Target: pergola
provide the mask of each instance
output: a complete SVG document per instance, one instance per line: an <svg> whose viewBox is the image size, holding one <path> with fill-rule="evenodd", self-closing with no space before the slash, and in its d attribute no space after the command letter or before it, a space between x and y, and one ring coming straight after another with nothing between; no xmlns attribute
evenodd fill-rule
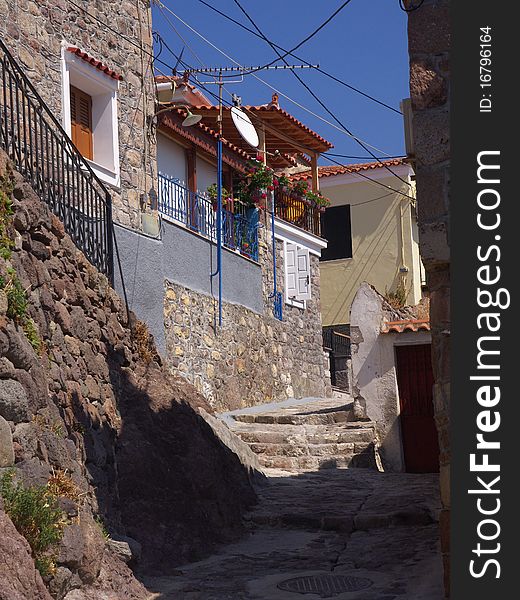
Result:
<svg viewBox="0 0 520 600"><path fill-rule="evenodd" d="M318 158L321 153L330 149L333 145L287 112L279 107L276 96L273 96L273 101L269 104L258 106L246 106L240 107L251 120L258 133L260 142L258 149L253 148L245 142L232 122L230 107L222 107L222 122L223 138L228 142L251 157L259 153L263 155L265 162L274 168L295 167L297 156L311 167L312 175L312 184L313 190L317 191L319 187L318 172ZM196 114L201 114L203 118L201 123L214 131L218 131L219 106L195 105L189 108Z"/></svg>

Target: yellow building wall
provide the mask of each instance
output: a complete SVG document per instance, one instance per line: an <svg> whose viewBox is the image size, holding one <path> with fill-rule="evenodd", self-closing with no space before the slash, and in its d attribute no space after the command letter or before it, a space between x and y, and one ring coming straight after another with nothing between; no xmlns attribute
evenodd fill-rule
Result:
<svg viewBox="0 0 520 600"><path fill-rule="evenodd" d="M350 307L359 286L364 282L371 284L383 295L387 292L395 292L402 277L407 295L407 304L416 304L421 298L421 269L414 209L410 200L394 192L386 192L383 187L368 181L338 185L330 185L331 177L321 179L321 188L325 196L330 198L332 206L351 204L352 258L320 262L321 290L321 305L323 326L350 323ZM410 188L393 177L378 180L384 184L410 195ZM408 273L399 274L400 266L408 267Z"/></svg>

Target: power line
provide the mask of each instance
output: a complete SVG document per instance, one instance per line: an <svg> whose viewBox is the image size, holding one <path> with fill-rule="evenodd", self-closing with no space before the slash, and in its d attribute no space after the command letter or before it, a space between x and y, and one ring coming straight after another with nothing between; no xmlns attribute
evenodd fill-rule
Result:
<svg viewBox="0 0 520 600"><path fill-rule="evenodd" d="M358 176L384 188L411 200L415 201L415 198L377 180L367 176L363 173L357 172L352 174ZM260 121L265 128L272 131L276 136L277 132L276 128L260 120L258 115L244 106L242 108L248 112L253 120ZM213 96L217 100L221 100L217 94L209 89L195 77L197 83L209 96ZM346 166L327 155L326 153L322 153L321 156L330 162L341 167ZM300 147L310 153L314 152L311 148L299 143ZM228 106L233 106L232 103L222 99L222 103ZM189 70L190 65L187 64L181 61L184 67ZM177 58L174 52L170 48L169 50L175 58ZM163 43L166 44L163 39Z"/></svg>
<svg viewBox="0 0 520 600"><path fill-rule="evenodd" d="M373 157L367 156L358 156L341 154L329 152L325 152L321 154L324 156L330 156L342 158L361 160L367 160ZM396 159L403 158L402 153L401 155L378 157L378 159L383 160Z"/></svg>
<svg viewBox="0 0 520 600"><path fill-rule="evenodd" d="M157 62L167 67L171 72L172 66L159 58L148 52L138 44L129 38L120 33L114 33L113 28L96 16L92 14L87 10L76 3L72 0L66 0L71 4L96 21L108 31L111 31L115 35L126 41L142 51ZM415 201L415 198L411 196L384 184L365 175L360 173L355 174L371 182L401 195ZM213 92L198 81L198 85L210 95L218 99L218 95ZM324 156L325 159L339 166L345 166L337 161L327 156ZM278 133L274 127L264 124L265 127L275 133ZM258 118L254 112L249 111L252 117L256 120L258 120ZM312 149L302 145L302 147L308 151L312 152ZM233 106L230 102L222 101L229 106ZM184 65L181 60L180 62Z"/></svg>
<svg viewBox="0 0 520 600"><path fill-rule="evenodd" d="M291 72L310 94L343 129L353 136L352 132L347 128L325 104L303 80L295 71L291 71ZM286 63L286 59L282 57L278 50L260 29L252 18L242 6L238 0L233 0L246 17L279 57ZM393 175L407 185L411 187L411 184L392 171L388 166L383 164L369 148L361 141L354 137L355 141L387 170Z"/></svg>
<svg viewBox="0 0 520 600"><path fill-rule="evenodd" d="M378 104L402 116L401 111L378 99L333 75L318 66L314 69L332 80ZM232 22L244 30L263 40L262 36L252 29L241 23L213 6L204 0L197 0L202 4L209 8L226 19ZM279 45L273 42L273 44L278 49L305 64L309 65L312 64L291 52L289 52Z"/></svg>
<svg viewBox="0 0 520 600"><path fill-rule="evenodd" d="M280 96L281 96L311 115L342 133L350 137L358 142L361 141L367 146L383 154L387 155L387 153L380 149L360 139L356 135L349 131L343 126L339 127L333 123L309 109L270 84L255 74L252 76L265 85ZM213 48L233 63L240 66L240 63L230 56L224 51L219 48L175 13L168 7L158 0L155 0L158 2L169 12L194 33ZM369 152L367 148L364 149Z"/></svg>

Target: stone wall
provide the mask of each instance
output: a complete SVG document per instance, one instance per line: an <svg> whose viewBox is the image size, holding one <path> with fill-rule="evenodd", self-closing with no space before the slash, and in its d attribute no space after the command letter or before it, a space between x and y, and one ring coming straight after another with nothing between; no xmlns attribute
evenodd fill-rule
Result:
<svg viewBox="0 0 520 600"><path fill-rule="evenodd" d="M127 226L140 228L139 208L141 195L156 187L156 147L150 142L147 117L154 112L153 76L150 55L152 51L151 28L151 13L148 0L123 0L119 2L75 0L86 11L80 10L65 0L0 0L0 35L10 51L18 61L42 97L60 122L62 117L61 94L62 86L60 61L62 40L79 47L123 76L118 92L119 146L121 177L121 189L111 188L113 199L115 220Z"/></svg>
<svg viewBox="0 0 520 600"><path fill-rule="evenodd" d="M223 411L294 397L327 396L331 394L328 360L323 350L319 295L319 262L317 257L311 255L311 276L312 298L303 309L283 304L283 322L273 317L273 300L269 298L273 288L273 267L271 237L265 228L260 230L260 262L262 266L263 286L263 311L259 313L238 304L224 302L222 329L214 329L218 318L218 302L212 297L166 280L165 309L165 321L168 364L186 377L208 400L215 409ZM283 292L283 242L277 241L277 272L278 290Z"/></svg>
<svg viewBox="0 0 520 600"><path fill-rule="evenodd" d="M410 61L410 87L413 115L413 130L415 150L414 165L417 178L417 190L420 249L427 276L431 304L430 311L434 376L434 402L440 449L440 481L443 509L441 515L441 543L444 561L446 594L449 594L450 447L449 435L450 367L450 259L449 236L449 190L450 148L449 118L450 72L450 29L449 0L426 0L419 9L409 13L408 34Z"/></svg>
<svg viewBox="0 0 520 600"><path fill-rule="evenodd" d="M46 585L55 599L94 600L103 598L143 600L149 596L113 550L122 546L136 561L139 543L142 549L138 566L142 571L170 572L173 566L208 554L216 544L236 539L243 531L241 516L254 500L249 473L236 455L218 439L198 409L211 410L206 401L185 381L165 369L148 332L109 285L107 279L90 264L65 233L62 223L44 206L18 174L11 175L4 153L0 151L0 181L4 194L12 194L14 215L6 217L2 211L2 237L5 231L14 242L10 257L3 236L0 268L0 467L15 467L16 478L30 485L45 485L53 473L59 472L76 493L74 499L59 496L59 501L68 516L63 540L57 551L57 569ZM26 290L27 306L12 314L9 290L14 289L13 269L21 290ZM119 545L106 542L94 517L100 519L114 540L122 540Z"/></svg>

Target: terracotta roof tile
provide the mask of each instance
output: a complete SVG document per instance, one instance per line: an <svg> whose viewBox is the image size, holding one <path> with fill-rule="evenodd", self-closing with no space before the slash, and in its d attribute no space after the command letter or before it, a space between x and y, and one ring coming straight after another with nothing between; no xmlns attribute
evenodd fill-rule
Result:
<svg viewBox="0 0 520 600"><path fill-rule="evenodd" d="M119 81L123 80L123 76L110 68L100 61L91 56L87 53L78 48L73 46L68 46L67 51L74 54L83 60L96 68L101 71L108 76L114 79Z"/></svg>
<svg viewBox="0 0 520 600"><path fill-rule="evenodd" d="M430 331L430 323L429 319L407 319L409 320L389 321L383 323L381 333L402 333L407 332Z"/></svg>
<svg viewBox="0 0 520 600"><path fill-rule="evenodd" d="M376 169L394 166L399 166L405 164L404 158L384 160L380 162L375 161L371 162L354 164L341 165L323 166L318 167L318 171L319 177L327 177ZM306 170L289 176L292 181L306 180L311 178L311 170Z"/></svg>

